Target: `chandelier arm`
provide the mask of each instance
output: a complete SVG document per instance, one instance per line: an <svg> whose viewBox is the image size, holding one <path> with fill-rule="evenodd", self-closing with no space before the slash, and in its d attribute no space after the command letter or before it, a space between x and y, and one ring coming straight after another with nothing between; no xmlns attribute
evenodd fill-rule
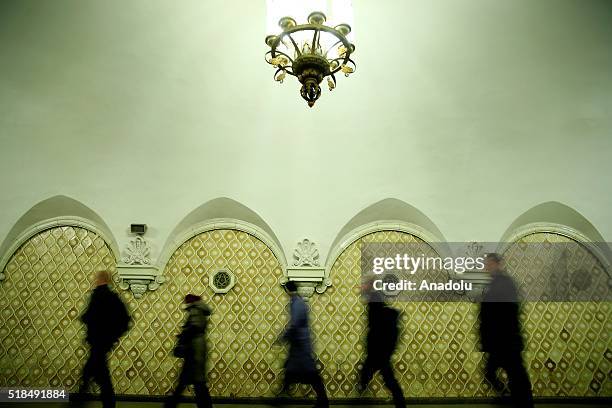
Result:
<svg viewBox="0 0 612 408"><path fill-rule="evenodd" d="M298 46L294 39L292 38L291 33L287 33L286 36L288 36L292 43L296 51L296 53L298 57L303 54L301 52L301 51Z"/></svg>
<svg viewBox="0 0 612 408"><path fill-rule="evenodd" d="M279 67L281 68L278 68L273 77L274 78L282 71L283 71L288 74L294 76L296 76L293 72L289 70L284 67Z"/></svg>
<svg viewBox="0 0 612 408"><path fill-rule="evenodd" d="M345 64L350 63L353 65L355 71L356 69L356 65L354 61L350 59L350 55L342 58L337 58L330 61L330 66L332 62L337 62L342 61L335 70L331 71L330 74L334 74L341 70L342 69L342 65L347 65Z"/></svg>
<svg viewBox="0 0 612 408"><path fill-rule="evenodd" d="M342 40L339 40L336 42L331 46L327 49L324 55L327 55L331 49L332 49L336 46L341 43L343 43Z"/></svg>
<svg viewBox="0 0 612 408"><path fill-rule="evenodd" d="M284 56L290 61L291 65L287 65L283 67L290 67L294 62L292 58L288 55L282 52L275 49L274 49L267 52L265 58L266 62L272 65L270 61L266 58L268 55L269 53L272 57L277 56L274 54L278 54Z"/></svg>
<svg viewBox="0 0 612 408"><path fill-rule="evenodd" d="M319 31L320 30L316 29L314 31L312 43L311 54L315 54L315 49L316 51L318 40L318 36L320 39Z"/></svg>
<svg viewBox="0 0 612 408"><path fill-rule="evenodd" d="M345 36L340 33L336 29L324 25L306 24L301 25L296 25L283 31L282 36L289 35L293 33L308 30L315 30L324 31L333 35L349 50L352 44L347 40ZM292 41L294 40L290 37Z"/></svg>

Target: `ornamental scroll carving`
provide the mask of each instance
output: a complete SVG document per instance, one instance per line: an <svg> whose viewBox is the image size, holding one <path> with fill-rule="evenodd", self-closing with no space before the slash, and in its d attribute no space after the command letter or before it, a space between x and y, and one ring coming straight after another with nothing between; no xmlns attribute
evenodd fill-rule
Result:
<svg viewBox="0 0 612 408"><path fill-rule="evenodd" d="M153 291L159 288L161 284L165 282L165 277L159 274L156 267L152 265L150 257L151 249L149 243L141 236L136 236L126 247L125 254L122 259L123 263L117 266L118 274L118 286L124 290L130 290L133 294L135 298L140 298L149 290Z"/></svg>

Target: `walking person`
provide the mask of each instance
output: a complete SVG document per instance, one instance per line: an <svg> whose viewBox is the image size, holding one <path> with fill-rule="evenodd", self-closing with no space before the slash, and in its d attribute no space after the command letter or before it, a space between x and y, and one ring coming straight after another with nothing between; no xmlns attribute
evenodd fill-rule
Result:
<svg viewBox="0 0 612 408"><path fill-rule="evenodd" d="M284 341L289 344L289 351L287 359L284 366L284 376L282 388L280 394L286 394L292 384L308 384L312 386L316 394L316 402L315 407L320 408L325 408L329 407L328 399L324 385L316 366L311 340L308 315L308 309L306 303L297 292L297 287L294 281L290 281L285 284L285 289L290 297L289 310L290 308L290 318L286 329L277 342Z"/></svg>
<svg viewBox="0 0 612 408"><path fill-rule="evenodd" d="M200 296L189 294L184 297L186 317L174 351L175 356L183 359L183 364L176 388L165 402L165 408L174 408L178 403L179 398L188 385L193 384L196 398L196 404L198 408L212 408L212 401L206 381L206 364L207 358L206 333L208 318L211 313L210 308L202 301Z"/></svg>
<svg viewBox="0 0 612 408"><path fill-rule="evenodd" d="M524 366L521 354L524 347L519 316L520 307L518 299L518 290L513 280L503 268L503 259L501 255L494 253L485 255L485 270L491 274L491 280L484 292L479 312L481 347L486 354L485 377L497 392L503 391L503 384L497 376L497 369L501 368L506 371L512 400L516 407L527 408L533 407L532 389L528 374Z"/></svg>
<svg viewBox="0 0 612 408"><path fill-rule="evenodd" d="M83 368L81 384L79 390L81 397L87 392L92 379L100 386L102 403L104 408L113 408L115 404L115 397L111 378L108 366L108 355L119 339L128 330L131 319L125 305L118 295L110 289L111 275L109 271L98 271L95 277L94 286L89 303L81 318L86 327L86 341L90 347L89 357Z"/></svg>
<svg viewBox="0 0 612 408"><path fill-rule="evenodd" d="M399 333L398 327L399 315L398 311L386 305L382 293L373 289L373 280L369 280L362 288L367 305L368 330L366 340L366 356L361 373L358 388L359 393L363 393L376 372L380 371L385 385L391 392L395 408L404 408L406 404L402 389L395 376L391 363L391 358L396 347Z"/></svg>

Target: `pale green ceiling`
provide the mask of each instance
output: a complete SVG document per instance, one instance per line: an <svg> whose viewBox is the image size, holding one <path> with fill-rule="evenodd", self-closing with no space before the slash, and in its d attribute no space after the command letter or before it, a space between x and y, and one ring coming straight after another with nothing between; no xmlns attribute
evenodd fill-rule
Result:
<svg viewBox="0 0 612 408"><path fill-rule="evenodd" d="M0 3L0 191L0 242L23 213L38 202L59 193L80 200L103 217L121 245L129 222L148 222L158 246L187 214L210 199L227 196L249 207L265 220L289 252L296 240L309 236L326 251L344 225L363 208L388 197L400 199L422 211L449 240L497 240L518 215L541 202L559 201L581 212L609 241L612 237L610 181L612 140L612 2L554 0L354 1L357 72L350 78L341 77L331 95L327 90L311 110L299 96L297 82L288 79L282 86L272 80L273 69L264 62L265 2L252 0L27 1L7 0Z"/></svg>

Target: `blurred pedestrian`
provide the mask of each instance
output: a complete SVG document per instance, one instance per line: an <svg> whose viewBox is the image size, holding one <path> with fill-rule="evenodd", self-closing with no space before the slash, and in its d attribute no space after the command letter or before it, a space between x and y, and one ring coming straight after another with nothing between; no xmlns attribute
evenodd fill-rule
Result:
<svg viewBox="0 0 612 408"><path fill-rule="evenodd" d="M198 408L212 408L212 401L206 381L206 366L207 358L206 333L208 318L211 314L210 308L202 301L200 296L189 294L184 299L186 319L179 334L174 352L175 356L183 359L183 364L177 385L171 396L168 397L165 403L165 408L174 408L178 403L179 398L188 385L193 384L196 398L196 404Z"/></svg>
<svg viewBox="0 0 612 408"><path fill-rule="evenodd" d="M281 394L287 393L291 385L296 384L310 384L316 393L316 408L327 408L329 405L328 399L324 385L316 366L311 339L310 332L307 306L305 302L298 293L296 283L291 280L285 284L285 289L290 297L290 302L289 307L290 315L289 322L286 329L277 342L282 341L286 341L289 345L289 350L287 359L284 366L284 376Z"/></svg>
<svg viewBox="0 0 612 408"><path fill-rule="evenodd" d="M124 303L116 293L110 289L111 275L109 271L98 271L95 277L93 290L87 307L81 318L86 327L86 341L90 347L89 357L83 368L81 384L79 390L80 397L87 392L92 379L100 386L102 403L104 408L111 408L115 406L115 397L111 378L108 366L108 354L117 343L122 335L128 331L131 318Z"/></svg>
<svg viewBox="0 0 612 408"><path fill-rule="evenodd" d="M366 302L368 326L366 341L366 356L361 373L358 385L358 392L363 393L376 372L380 371L385 385L392 394L394 404L396 408L404 408L406 404L402 389L395 376L391 363L391 359L397 344L399 333L398 325L400 312L386 305L383 294L373 288L373 278L362 285L363 297Z"/></svg>
<svg viewBox="0 0 612 408"><path fill-rule="evenodd" d="M503 268L503 259L501 255L494 253L490 253L485 256L485 270L491 274L491 280L484 292L479 312L481 347L486 354L485 377L497 392L502 392L503 384L497 376L497 371L499 367L506 371L512 400L516 407L527 408L533 407L533 402L531 385L527 371L524 366L521 353L524 347L519 316L520 308L517 287L512 279Z"/></svg>

